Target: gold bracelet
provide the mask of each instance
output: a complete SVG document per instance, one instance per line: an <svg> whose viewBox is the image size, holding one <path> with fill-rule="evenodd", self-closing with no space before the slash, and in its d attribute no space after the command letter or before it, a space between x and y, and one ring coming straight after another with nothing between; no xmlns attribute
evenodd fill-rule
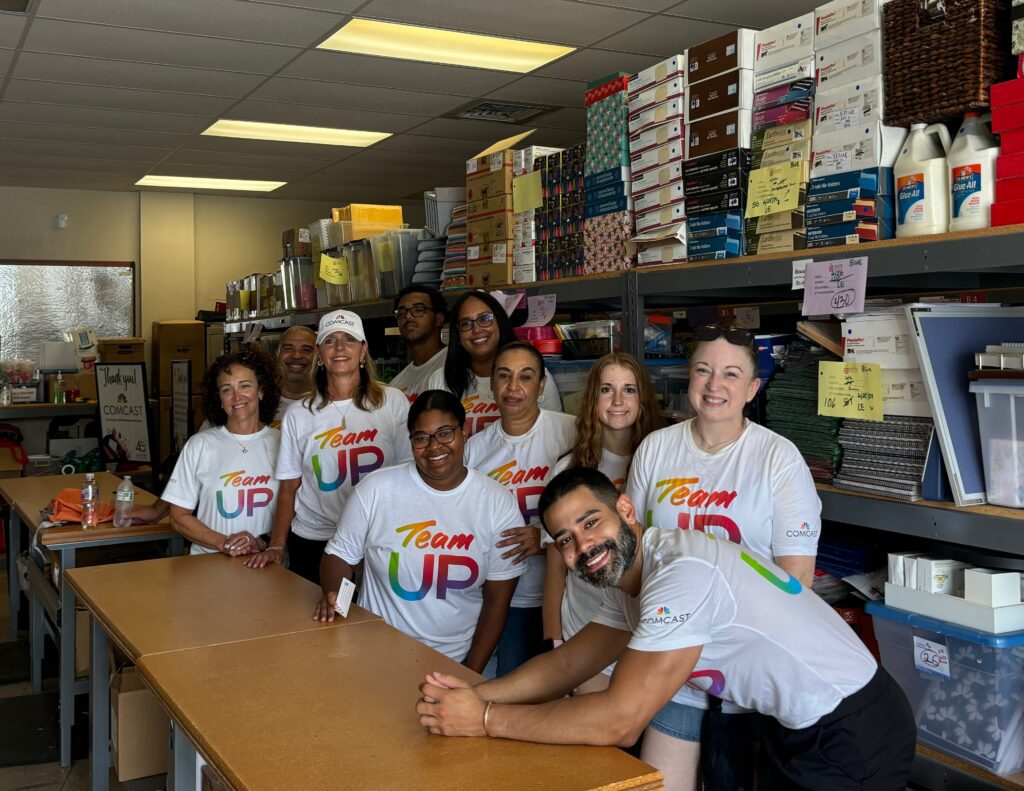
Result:
<svg viewBox="0 0 1024 791"><path fill-rule="evenodd" d="M482 724L484 735L489 737L490 735L488 731L488 719L491 708L493 701L489 700L486 703L483 713Z"/></svg>

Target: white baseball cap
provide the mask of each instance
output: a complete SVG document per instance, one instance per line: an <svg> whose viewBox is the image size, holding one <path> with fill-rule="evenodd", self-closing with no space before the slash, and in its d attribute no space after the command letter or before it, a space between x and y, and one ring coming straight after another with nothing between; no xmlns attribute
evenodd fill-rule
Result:
<svg viewBox="0 0 1024 791"><path fill-rule="evenodd" d="M365 341L365 334L361 318L353 312L341 309L326 314L320 318L317 334L317 345L321 344L329 335L335 332L344 332L359 341Z"/></svg>

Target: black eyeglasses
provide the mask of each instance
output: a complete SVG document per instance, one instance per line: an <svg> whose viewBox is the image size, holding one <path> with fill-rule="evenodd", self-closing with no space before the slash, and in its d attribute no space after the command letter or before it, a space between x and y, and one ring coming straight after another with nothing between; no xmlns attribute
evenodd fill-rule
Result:
<svg viewBox="0 0 1024 791"><path fill-rule="evenodd" d="M712 341L723 338L732 344L742 346L751 346L755 337L750 331L740 328L727 328L714 324L700 325L694 329L694 338L699 341Z"/></svg>
<svg viewBox="0 0 1024 791"><path fill-rule="evenodd" d="M456 429L452 427L444 426L432 434L424 433L418 433L410 435L410 439L413 447L419 449L425 448L429 446L432 439L436 439L439 444L450 445L453 441L455 437Z"/></svg>
<svg viewBox="0 0 1024 791"><path fill-rule="evenodd" d="M475 318L467 318L461 319L456 322L456 326L460 332L465 333L472 330L474 324L482 328L490 327L494 323L495 317L493 313L486 313L480 315Z"/></svg>
<svg viewBox="0 0 1024 791"><path fill-rule="evenodd" d="M408 308L404 307L397 308L394 312L395 317L399 322L404 321L408 315L418 318L423 317L431 308L421 303L418 303Z"/></svg>

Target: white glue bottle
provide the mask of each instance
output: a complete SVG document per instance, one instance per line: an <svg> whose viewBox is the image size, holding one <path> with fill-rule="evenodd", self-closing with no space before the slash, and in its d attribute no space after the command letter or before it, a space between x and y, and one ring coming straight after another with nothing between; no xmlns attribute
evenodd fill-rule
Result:
<svg viewBox="0 0 1024 791"><path fill-rule="evenodd" d="M987 228L991 226L991 206L994 201L995 165L1000 150L998 142L985 125L992 116L968 111L948 153L948 165L950 185L950 216L949 231L955 231Z"/></svg>
<svg viewBox="0 0 1024 791"><path fill-rule="evenodd" d="M945 126L939 123L929 124L913 124L894 167L897 195L897 220L896 237L907 237L942 233L948 230L950 193L946 155L950 147L950 136Z"/></svg>

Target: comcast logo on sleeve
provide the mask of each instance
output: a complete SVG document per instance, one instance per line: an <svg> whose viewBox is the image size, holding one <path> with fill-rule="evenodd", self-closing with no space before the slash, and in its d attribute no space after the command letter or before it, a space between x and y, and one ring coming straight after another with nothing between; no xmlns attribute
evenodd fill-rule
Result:
<svg viewBox="0 0 1024 791"><path fill-rule="evenodd" d="M641 624L666 625L679 625L684 623L690 618L690 613L686 613L681 615L673 615L669 606L662 606L657 608L653 615L646 616L641 618Z"/></svg>

